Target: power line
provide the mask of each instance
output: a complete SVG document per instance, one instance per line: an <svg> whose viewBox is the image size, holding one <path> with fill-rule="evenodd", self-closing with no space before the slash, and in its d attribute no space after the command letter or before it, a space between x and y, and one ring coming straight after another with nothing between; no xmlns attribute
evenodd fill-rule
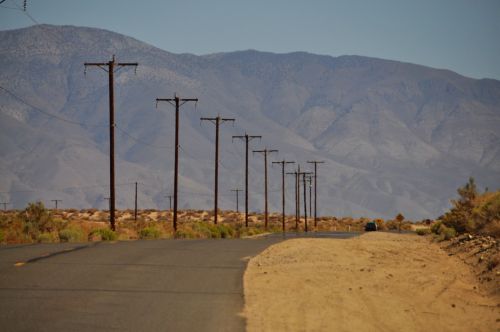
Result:
<svg viewBox="0 0 500 332"><path fill-rule="evenodd" d="M55 192L59 191L63 191L73 189L82 189L95 188L99 188L109 186L109 184L103 184L99 185L94 185L79 186L63 187L56 188L38 189L27 190L5 191L0 191L0 193L4 194L25 193L32 192L51 191ZM123 183L115 184L115 186L124 186L134 184L134 182L126 182L128 183Z"/></svg>
<svg viewBox="0 0 500 332"><path fill-rule="evenodd" d="M8 89L0 85L0 89L4 91L13 97L20 102L24 104L34 110L45 115L56 119L70 124L77 125L85 127L105 127L105 125L95 124L89 124L75 121L67 119L47 111L35 106L31 104Z"/></svg>
<svg viewBox="0 0 500 332"><path fill-rule="evenodd" d="M9 1L14 4L16 7L17 8L12 7L2 6L2 8L12 9L14 10L18 10L22 12L34 23L38 25L39 24L40 24L32 15L31 16L27 10L26 11L27 4L26 0L23 1L23 7L22 7L19 5L13 0ZM6 1L4 0L5 1L1 1L0 4L1 4Z"/></svg>
<svg viewBox="0 0 500 332"><path fill-rule="evenodd" d="M123 129L115 125L115 128L123 134L129 138L140 144L151 147L151 148L162 149L172 149L175 147L169 146L157 146L149 143L137 138L129 133Z"/></svg>

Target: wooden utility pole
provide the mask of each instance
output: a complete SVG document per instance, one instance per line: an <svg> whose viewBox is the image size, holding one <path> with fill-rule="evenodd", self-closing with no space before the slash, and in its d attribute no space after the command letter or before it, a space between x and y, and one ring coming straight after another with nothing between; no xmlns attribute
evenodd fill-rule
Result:
<svg viewBox="0 0 500 332"><path fill-rule="evenodd" d="M50 200L55 203L55 210L59 209L58 208L58 202L62 202L62 200L58 199L52 199L54 200Z"/></svg>
<svg viewBox="0 0 500 332"><path fill-rule="evenodd" d="M298 165L298 170L291 172L286 173L286 174L295 176L294 177L295 183L294 187L295 191L295 228L297 232L298 230L300 215L300 207L299 200L300 202L299 188L299 179L300 165Z"/></svg>
<svg viewBox="0 0 500 332"><path fill-rule="evenodd" d="M292 164L296 163L292 161L287 161L284 159L281 161L276 161L271 163L274 164L280 164L282 169L282 229L283 235L285 232L285 192L286 194L285 187L285 166L288 164Z"/></svg>
<svg viewBox="0 0 500 332"><path fill-rule="evenodd" d="M245 225L248 229L248 196L249 198L248 191L248 166L249 146L249 142L254 139L257 138L261 140L262 136L251 136L246 133L244 134L246 135L238 136L232 136L233 140L236 138L240 139L245 141Z"/></svg>
<svg viewBox="0 0 500 332"><path fill-rule="evenodd" d="M110 221L111 229L115 232L115 189L114 144L114 130L115 126L114 113L114 72L116 68L119 68L129 66L137 67L139 63L120 63L115 61L115 55L113 55L112 60L106 63L84 63L85 69L89 66L96 66L102 69L108 73L109 95L109 125L110 147Z"/></svg>
<svg viewBox="0 0 500 332"><path fill-rule="evenodd" d="M199 119L202 121L209 121L214 124L216 128L215 147L215 168L214 191L214 224L217 224L218 218L218 174L219 152L219 128L220 124L230 121L233 122L236 120L233 118L223 118L219 116L213 118L209 118L203 117Z"/></svg>
<svg viewBox="0 0 500 332"><path fill-rule="evenodd" d="M278 153L278 150L269 149L265 148L267 149L259 150L254 150L253 153L260 153L264 155L264 174L265 182L264 180L265 188L265 228L267 231L268 223L268 174L267 170L268 166L267 158L268 154L273 153Z"/></svg>
<svg viewBox="0 0 500 332"><path fill-rule="evenodd" d="M311 174L313 174L310 172L299 172L299 176L302 175L303 179L303 185L304 203L304 208L305 226L305 232L308 232L307 206L307 201L306 182L306 175Z"/></svg>
<svg viewBox="0 0 500 332"><path fill-rule="evenodd" d="M231 189L231 191L236 193L236 210L238 214L239 212L239 192L244 191L242 190L237 188L235 189Z"/></svg>
<svg viewBox="0 0 500 332"><path fill-rule="evenodd" d="M306 179L308 184L309 192L309 216L312 216L312 175L310 175L306 177Z"/></svg>
<svg viewBox="0 0 500 332"><path fill-rule="evenodd" d="M137 199L138 189L138 184L139 183L135 182L135 197L134 214L134 220L137 221L137 216L138 206L137 202L138 203Z"/></svg>
<svg viewBox="0 0 500 332"><path fill-rule="evenodd" d="M174 93L174 98L157 98L156 100L157 106L159 101L165 101L167 102L175 107L175 154L174 177L174 208L173 221L174 235L177 230L177 220L178 198L178 162L179 140L179 110L182 105L190 101L198 102L198 98L181 98Z"/></svg>
<svg viewBox="0 0 500 332"><path fill-rule="evenodd" d="M172 210L172 195L167 195L163 197L168 198L169 198L169 210Z"/></svg>
<svg viewBox="0 0 500 332"><path fill-rule="evenodd" d="M307 163L311 163L314 164L314 222L315 228L317 225L317 179L318 175L317 170L317 165L320 164L325 163L324 161L320 161L315 160L311 161L307 161Z"/></svg>
<svg viewBox="0 0 500 332"><path fill-rule="evenodd" d="M4 211L8 210L6 209L7 205L11 204L8 202L1 202L0 205L1 203L4 207Z"/></svg>

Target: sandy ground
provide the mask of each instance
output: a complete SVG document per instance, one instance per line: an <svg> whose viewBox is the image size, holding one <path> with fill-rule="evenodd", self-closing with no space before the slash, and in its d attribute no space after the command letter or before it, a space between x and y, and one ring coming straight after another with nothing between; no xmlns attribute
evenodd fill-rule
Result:
<svg viewBox="0 0 500 332"><path fill-rule="evenodd" d="M384 233L369 233L357 238L344 240L328 239L292 239L273 246L250 260L244 278L245 306L244 313L249 331L500 331L500 299L481 292L476 278L469 267L455 257L449 256L437 244L429 243L428 239L416 236Z"/></svg>

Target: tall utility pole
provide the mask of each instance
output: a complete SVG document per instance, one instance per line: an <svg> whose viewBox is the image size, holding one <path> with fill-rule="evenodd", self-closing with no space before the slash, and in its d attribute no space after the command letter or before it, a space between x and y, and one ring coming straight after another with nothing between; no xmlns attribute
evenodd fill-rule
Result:
<svg viewBox="0 0 500 332"><path fill-rule="evenodd" d="M177 219L178 197L178 161L179 139L179 110L182 105L190 101L198 102L198 98L181 98L174 94L174 98L156 98L157 105L159 101L165 101L169 103L175 107L175 155L174 178L174 209L173 222L174 234L177 230Z"/></svg>
<svg viewBox="0 0 500 332"><path fill-rule="evenodd" d="M267 231L268 223L268 176L267 169L268 165L267 158L268 154L273 153L277 153L278 151L279 150L274 150L265 148L267 149L259 150L254 150L253 153L260 153L264 155L264 166L265 174L264 172L265 182L265 228Z"/></svg>
<svg viewBox="0 0 500 332"><path fill-rule="evenodd" d="M62 202L62 200L58 199L52 199L54 200L50 200L55 203L55 208L57 211L58 207L58 202Z"/></svg>
<svg viewBox="0 0 500 332"><path fill-rule="evenodd" d="M120 63L115 61L115 55L113 55L112 60L106 63L84 63L85 69L89 66L96 66L108 72L109 96L109 125L110 147L110 219L111 229L115 232L115 180L114 157L114 130L115 126L114 115L114 72L116 68L131 66L137 67L139 63Z"/></svg>
<svg viewBox="0 0 500 332"><path fill-rule="evenodd" d="M311 161L307 161L307 163L311 163L314 164L314 222L315 228L317 225L317 173L317 165L320 164L324 163L324 161L320 161L315 160Z"/></svg>
<svg viewBox="0 0 500 332"><path fill-rule="evenodd" d="M138 192L138 184L139 183L135 182L135 196L134 213L134 220L137 221L137 215L138 207L137 200L138 194L137 196Z"/></svg>
<svg viewBox="0 0 500 332"><path fill-rule="evenodd" d="M248 166L249 146L249 142L254 139L257 138L261 139L263 137L261 136L252 136L245 133L245 135L239 136L232 136L233 139L236 138L243 140L245 140L245 225L248 229L248 176L249 172L248 171Z"/></svg>
<svg viewBox="0 0 500 332"><path fill-rule="evenodd" d="M298 165L297 171L285 173L294 176L295 184L295 228L298 232L298 228L300 216L300 207L299 200L300 202L299 185L300 184L299 179L300 165Z"/></svg>
<svg viewBox="0 0 500 332"><path fill-rule="evenodd" d="M216 127L215 148L215 168L214 191L214 224L217 224L218 218L218 174L219 152L219 128L220 124L230 121L233 122L236 120L233 118L223 118L219 116L213 118L209 118L203 117L199 119L202 121L209 121L213 123Z"/></svg>
<svg viewBox="0 0 500 332"><path fill-rule="evenodd" d="M285 232L285 166L288 164L292 164L296 163L292 161L287 161L284 159L281 161L276 161L271 163L274 164L280 164L282 168L282 229L283 235Z"/></svg>
<svg viewBox="0 0 500 332"><path fill-rule="evenodd" d="M307 179L309 191L309 215L312 216L312 175L308 175L310 176L307 176Z"/></svg>
<svg viewBox="0 0 500 332"><path fill-rule="evenodd" d="M242 190L237 188L235 189L231 189L231 191L236 193L236 210L238 214L239 212L239 192L243 191Z"/></svg>
<svg viewBox="0 0 500 332"><path fill-rule="evenodd" d="M1 202L0 205L1 203L4 207L4 211L8 210L6 208L8 204L11 204L8 202Z"/></svg>
<svg viewBox="0 0 500 332"><path fill-rule="evenodd" d="M306 175L311 174L313 173L309 172L299 172L299 178L301 174L303 178L303 185L304 203L304 208L305 226L305 232L308 232L308 228L307 211L307 201L306 182Z"/></svg>

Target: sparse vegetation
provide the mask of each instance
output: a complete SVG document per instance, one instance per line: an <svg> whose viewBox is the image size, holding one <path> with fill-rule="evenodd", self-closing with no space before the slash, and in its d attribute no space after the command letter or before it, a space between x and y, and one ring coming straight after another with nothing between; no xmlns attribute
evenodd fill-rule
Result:
<svg viewBox="0 0 500 332"><path fill-rule="evenodd" d="M419 228L415 230L416 234L421 236L430 234L431 232L432 231L428 228Z"/></svg>
<svg viewBox="0 0 500 332"><path fill-rule="evenodd" d="M59 231L59 238L61 242L79 242L84 240L85 236L82 230L74 227L70 227L72 228L67 228Z"/></svg>
<svg viewBox="0 0 500 332"><path fill-rule="evenodd" d="M89 241L101 241L99 240L106 241L113 241L117 239L117 234L113 231L107 228L97 228L99 229L94 229L90 232L88 237Z"/></svg>
<svg viewBox="0 0 500 332"><path fill-rule="evenodd" d="M449 228L453 228L457 234L468 233L475 233L489 235L496 237L500 237L500 191L494 192L486 192L479 195L474 179L470 178L468 182L457 190L459 197L457 200L452 200L453 207L447 212L439 218L440 222Z"/></svg>
<svg viewBox="0 0 500 332"><path fill-rule="evenodd" d="M142 239L156 239L160 238L161 234L161 231L155 227L146 227L142 229L141 229L139 233L139 237Z"/></svg>

